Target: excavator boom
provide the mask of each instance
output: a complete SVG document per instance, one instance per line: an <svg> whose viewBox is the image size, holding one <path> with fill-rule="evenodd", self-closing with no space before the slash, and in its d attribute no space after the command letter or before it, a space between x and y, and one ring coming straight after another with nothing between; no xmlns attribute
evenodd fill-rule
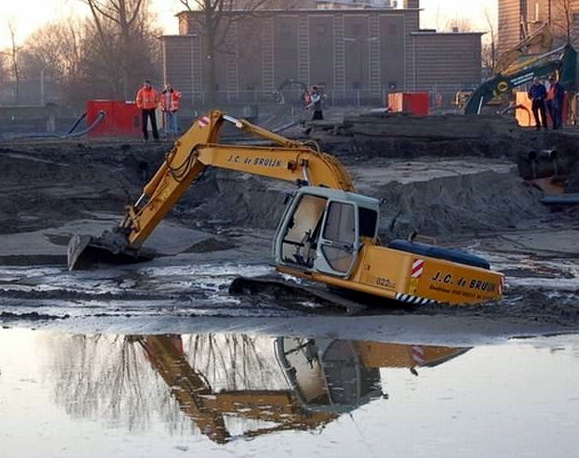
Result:
<svg viewBox="0 0 579 458"><path fill-rule="evenodd" d="M553 35L549 25L545 23L512 48L508 49L499 56L494 66L493 70L495 74L513 73L512 70L513 66L532 58L537 55L541 55L548 52L552 49L553 41Z"/></svg>
<svg viewBox="0 0 579 458"><path fill-rule="evenodd" d="M98 263L113 264L150 260L154 255L152 251L141 248L144 242L197 178L209 166L249 173L294 183L299 186L310 185L353 191L354 187L348 171L332 156L319 151L315 145L291 140L240 119L233 118L217 110L197 119L186 133L178 139L153 177L144 187L142 194L135 203L126 207L124 217L112 231L106 231L99 237L80 235L73 236L68 245L68 270L89 268ZM250 146L218 143L224 122L229 122L237 128L279 146Z"/></svg>

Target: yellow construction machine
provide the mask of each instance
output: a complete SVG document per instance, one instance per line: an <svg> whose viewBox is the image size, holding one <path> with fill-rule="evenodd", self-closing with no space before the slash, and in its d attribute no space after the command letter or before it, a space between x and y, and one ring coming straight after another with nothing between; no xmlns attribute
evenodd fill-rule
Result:
<svg viewBox="0 0 579 458"><path fill-rule="evenodd" d="M322 428L342 415L376 399L388 396L382 392L380 368L407 368L417 376L417 368L438 366L469 351L468 347L457 348L449 347L375 342L279 337L274 340L275 357L286 382L287 388L271 389L214 389L205 375L190 363L180 335L150 335L146 336L130 336L130 341L143 349L151 366L161 377L170 389L182 412L192 419L203 434L216 443L225 444L233 439L226 425L231 417L258 422L257 427L243 432L242 437L250 438L286 430L314 430Z"/></svg>
<svg viewBox="0 0 579 458"><path fill-rule="evenodd" d="M99 237L76 235L71 238L68 249L68 265L70 270L90 267L96 262L135 262L152 256L142 245L155 228L204 170L210 166L269 177L294 183L299 187L288 201L273 241L273 256L278 271L324 284L335 288L418 305L439 302L454 304L470 304L501 299L504 279L502 274L491 270L487 260L458 250L443 248L410 240L394 240L382 247L378 241L379 200L356 194L349 173L335 157L319 151L313 144L291 140L243 120L234 118L219 111L213 111L196 120L190 129L177 141L134 205L127 206L124 217L112 231L106 231ZM220 130L225 122L276 145L264 146L219 143Z"/></svg>
<svg viewBox="0 0 579 458"><path fill-rule="evenodd" d="M517 72L523 67L529 65L529 61L534 60L536 56L540 56L552 50L553 42L553 34L549 25L545 22L513 47L503 52L498 58L493 69L494 74L499 74L508 75Z"/></svg>

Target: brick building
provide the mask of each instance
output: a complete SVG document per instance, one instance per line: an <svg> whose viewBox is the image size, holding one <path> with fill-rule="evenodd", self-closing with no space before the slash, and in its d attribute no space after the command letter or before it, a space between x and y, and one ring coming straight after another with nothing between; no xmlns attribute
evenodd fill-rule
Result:
<svg viewBox="0 0 579 458"><path fill-rule="evenodd" d="M355 97L371 104L380 103L388 91L453 91L466 85L475 86L481 81L481 33L437 33L419 28L419 0L406 0L400 5L388 0L347 1L293 0L290 8L263 11L241 18L238 11L224 12L222 24L228 24L226 39L211 56L208 52L206 35L201 25L203 13L187 11L178 14L179 34L163 36L164 78L182 91L185 102L202 103L208 90L215 91L217 102L246 102L262 95L269 97L281 82L289 78L309 84L321 84L332 96L334 103L350 103ZM208 75L208 62L212 59L215 65L214 79ZM211 89L207 82L213 80L215 84Z"/></svg>

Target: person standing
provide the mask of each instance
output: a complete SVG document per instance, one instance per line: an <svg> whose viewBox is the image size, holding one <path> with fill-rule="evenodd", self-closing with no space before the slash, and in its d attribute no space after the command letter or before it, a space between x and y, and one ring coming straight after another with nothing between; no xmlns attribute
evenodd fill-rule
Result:
<svg viewBox="0 0 579 458"><path fill-rule="evenodd" d="M323 115L322 102L323 98L317 87L318 86L312 86L310 94L310 101L306 108L313 108L312 120L324 120Z"/></svg>
<svg viewBox="0 0 579 458"><path fill-rule="evenodd" d="M562 116L563 112L565 94L563 88L554 75L549 77L549 88L547 92L546 103L552 122L553 129L561 129L563 124Z"/></svg>
<svg viewBox="0 0 579 458"><path fill-rule="evenodd" d="M144 141L148 141L148 120L150 120L152 133L154 140L159 142L159 135L156 120L156 110L159 105L159 94L152 86L150 80L145 80L143 86L138 91L136 97L136 104L139 109L141 109L142 132Z"/></svg>
<svg viewBox="0 0 579 458"><path fill-rule="evenodd" d="M181 92L174 90L170 84L165 84L164 88L161 94L161 107L164 119L165 133L168 135L178 135L177 113L180 107Z"/></svg>
<svg viewBox="0 0 579 458"><path fill-rule="evenodd" d="M535 120L536 130L541 130L541 124L546 131L547 129L547 119L545 105L545 101L547 94L547 90L538 77L533 77L533 84L527 93L532 102L532 110Z"/></svg>

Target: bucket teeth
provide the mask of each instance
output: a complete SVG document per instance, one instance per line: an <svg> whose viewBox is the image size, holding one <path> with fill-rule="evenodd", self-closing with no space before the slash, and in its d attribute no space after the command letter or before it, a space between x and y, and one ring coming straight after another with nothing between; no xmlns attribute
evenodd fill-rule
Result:
<svg viewBox="0 0 579 458"><path fill-rule="evenodd" d="M145 248L137 249L130 249L128 246L120 250L118 244L106 243L110 241L108 237L94 237L86 235L74 235L69 241L67 252L67 262L69 271L76 270L86 270L97 267L100 265L116 265L129 264L148 261L154 258L154 251Z"/></svg>
<svg viewBox="0 0 579 458"><path fill-rule="evenodd" d="M69 241L67 252L67 260L68 270L71 271L77 269L82 269L82 262L78 260L85 251L86 247L90 244L92 240L92 236L82 235L73 235Z"/></svg>

